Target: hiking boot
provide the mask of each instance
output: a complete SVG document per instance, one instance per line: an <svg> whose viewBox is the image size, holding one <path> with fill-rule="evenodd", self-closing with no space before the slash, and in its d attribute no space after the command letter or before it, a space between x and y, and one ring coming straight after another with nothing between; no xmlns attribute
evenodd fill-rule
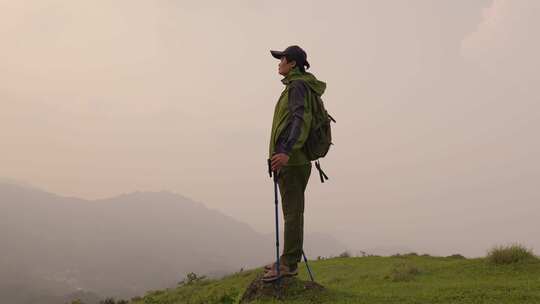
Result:
<svg viewBox="0 0 540 304"><path fill-rule="evenodd" d="M292 269L285 265L281 265L279 269L280 272L278 277L277 267L275 267L275 262L273 267L264 274L262 278L262 281L267 282L271 282L276 280L282 277L293 276L297 276L298 272L297 268L293 269Z"/></svg>
<svg viewBox="0 0 540 304"><path fill-rule="evenodd" d="M267 271L268 271L272 269L273 266L274 268L277 263L275 262L268 264L264 266L264 270ZM280 259L280 264L283 265L284 265L284 263L282 259Z"/></svg>

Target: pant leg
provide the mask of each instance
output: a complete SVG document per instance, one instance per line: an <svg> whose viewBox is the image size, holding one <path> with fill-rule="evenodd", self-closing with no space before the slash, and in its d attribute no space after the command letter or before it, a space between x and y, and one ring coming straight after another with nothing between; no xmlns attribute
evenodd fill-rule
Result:
<svg viewBox="0 0 540 304"><path fill-rule="evenodd" d="M281 168L278 178L278 182L280 191L284 218L284 245L282 257L285 263L293 269L297 268L297 263L301 261L303 245L304 207L305 191L311 172L312 164L310 163L305 165L285 166Z"/></svg>

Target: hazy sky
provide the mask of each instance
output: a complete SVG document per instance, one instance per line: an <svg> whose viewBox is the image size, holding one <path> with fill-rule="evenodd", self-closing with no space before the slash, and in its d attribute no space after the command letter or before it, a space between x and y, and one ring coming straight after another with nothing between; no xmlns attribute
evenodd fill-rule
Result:
<svg viewBox="0 0 540 304"><path fill-rule="evenodd" d="M0 0L0 177L22 180L58 194L88 198L101 198L138 190L171 190L229 214L264 232L273 232L273 188L265 169L273 107L283 87L277 69L278 62L268 52L297 43L307 51L312 73L328 84L323 100L338 123L334 125L334 146L322 165L331 179L322 185L314 169L307 192L305 230L325 232L343 240L354 249L404 245L421 253L483 255L492 245L519 241L539 252L540 180L540 86L540 0L300 1L134 1Z"/></svg>

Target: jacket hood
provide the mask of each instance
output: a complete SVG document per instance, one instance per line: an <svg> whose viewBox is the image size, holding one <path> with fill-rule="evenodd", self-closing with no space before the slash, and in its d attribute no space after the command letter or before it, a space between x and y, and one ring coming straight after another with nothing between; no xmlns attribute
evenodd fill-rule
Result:
<svg viewBox="0 0 540 304"><path fill-rule="evenodd" d="M291 83L292 81L297 80L303 80L317 95L322 96L326 88L326 83L317 79L314 75L308 72L301 72L298 67L296 67L290 71L286 77L281 80L283 84L287 85Z"/></svg>

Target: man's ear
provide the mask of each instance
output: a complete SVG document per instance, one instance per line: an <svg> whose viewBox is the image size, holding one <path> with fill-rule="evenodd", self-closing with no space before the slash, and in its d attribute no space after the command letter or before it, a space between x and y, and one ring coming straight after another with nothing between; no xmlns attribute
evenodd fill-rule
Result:
<svg viewBox="0 0 540 304"><path fill-rule="evenodd" d="M292 62L291 60L292 68L296 67L297 64L296 61L293 60Z"/></svg>

